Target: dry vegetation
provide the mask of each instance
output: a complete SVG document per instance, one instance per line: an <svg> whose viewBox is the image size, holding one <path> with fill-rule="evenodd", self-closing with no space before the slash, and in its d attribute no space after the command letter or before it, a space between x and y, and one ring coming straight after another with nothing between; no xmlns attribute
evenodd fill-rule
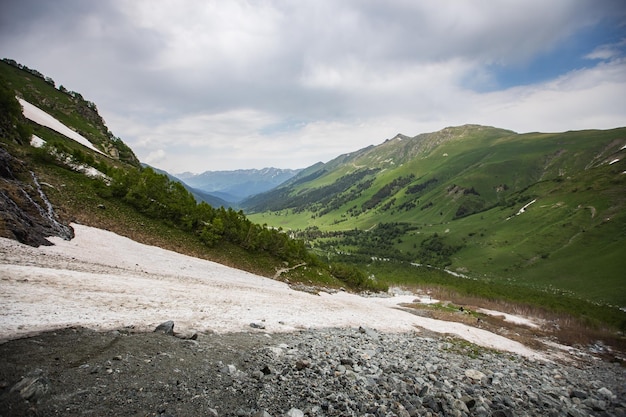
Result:
<svg viewBox="0 0 626 417"><path fill-rule="evenodd" d="M461 295L452 290L439 287L411 288L416 292L430 295L434 299L443 300L439 303L430 305L417 303L404 306L417 314L441 320L458 322L484 329L524 344L535 349L548 349L546 342L554 342L586 351L591 351L607 360L620 362L626 367L626 337L622 334L618 334L612 329L594 327L570 316L552 312L533 306L517 304L500 300L491 300ZM528 318L540 326L536 328L506 321L503 316L492 316L477 312L481 308Z"/></svg>

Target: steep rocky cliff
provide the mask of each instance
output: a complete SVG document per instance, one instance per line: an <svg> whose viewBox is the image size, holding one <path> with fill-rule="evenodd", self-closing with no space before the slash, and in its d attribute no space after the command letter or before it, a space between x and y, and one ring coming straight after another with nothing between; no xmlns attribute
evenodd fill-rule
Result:
<svg viewBox="0 0 626 417"><path fill-rule="evenodd" d="M17 159L0 146L0 236L13 239L32 246L51 245L45 237L54 236L59 236L65 239L71 239L73 235L73 230L59 218L46 196L44 189L46 184L40 183L34 172L30 170L25 163Z"/></svg>

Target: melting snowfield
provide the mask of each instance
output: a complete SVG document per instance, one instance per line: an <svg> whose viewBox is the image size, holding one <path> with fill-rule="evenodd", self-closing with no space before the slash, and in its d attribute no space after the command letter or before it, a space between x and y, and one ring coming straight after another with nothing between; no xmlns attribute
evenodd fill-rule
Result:
<svg viewBox="0 0 626 417"><path fill-rule="evenodd" d="M71 129L49 114L28 102L18 97L18 100L22 107L24 116L30 120L49 128L79 143L100 154L105 155L102 151L98 150L88 139Z"/></svg>
<svg viewBox="0 0 626 417"><path fill-rule="evenodd" d="M479 345L520 354L530 358L543 358L541 354L519 343L487 331L457 323L420 317L400 309L398 304L414 302L416 295L400 295L389 297L363 297L343 292L315 295L290 289L286 284L208 261L141 244L107 231L74 224L76 237L69 242L55 237L49 239L55 246L35 248L8 239L0 238L0 342L47 330L71 326L82 326L103 330L132 326L139 330L150 330L163 321L174 320L178 332L192 331L237 332L248 331L282 332L313 328L362 326L389 332L415 331L424 328L436 332L453 334ZM253 330L250 323L263 324L265 330Z"/></svg>

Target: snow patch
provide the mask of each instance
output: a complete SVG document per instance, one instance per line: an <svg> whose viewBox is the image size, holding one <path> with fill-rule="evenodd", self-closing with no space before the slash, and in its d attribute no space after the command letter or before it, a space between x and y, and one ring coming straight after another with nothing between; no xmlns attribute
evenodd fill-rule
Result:
<svg viewBox="0 0 626 417"><path fill-rule="evenodd" d="M23 108L23 113L26 118L38 124L49 128L69 138L94 151L106 156L106 154L94 147L94 145L87 139L78 133L71 129L49 114L28 102L20 98L17 98Z"/></svg>
<svg viewBox="0 0 626 417"><path fill-rule="evenodd" d="M452 271L448 269L444 268L443 271L451 275L459 278L470 279L470 277L466 275L459 272Z"/></svg>
<svg viewBox="0 0 626 417"><path fill-rule="evenodd" d="M88 165L77 165L73 168L91 178L101 178L105 180L105 183L110 184L111 180L112 179L97 169Z"/></svg>
<svg viewBox="0 0 626 417"><path fill-rule="evenodd" d="M91 178L100 178L105 180L105 183L110 184L111 178L106 175L97 169L89 165L75 162L75 161L71 155L62 156L56 153L56 155L59 159L63 159L64 163L75 171L79 172Z"/></svg>
<svg viewBox="0 0 626 417"><path fill-rule="evenodd" d="M617 158L609 162L609 165L611 165L617 162L619 162L620 159Z"/></svg>
<svg viewBox="0 0 626 417"><path fill-rule="evenodd" d="M514 315L497 311L482 308L478 308L477 312L496 317L503 317L505 321L533 328L539 328L539 326L531 320L527 318Z"/></svg>
<svg viewBox="0 0 626 417"><path fill-rule="evenodd" d="M75 171L82 173L91 178L100 178L104 180L110 186L111 178L97 169L89 165L77 163L71 155L60 153L54 149L50 150L50 152L53 156ZM39 148L45 145L46 141L32 134L31 141L31 145L35 147Z"/></svg>
<svg viewBox="0 0 626 417"><path fill-rule="evenodd" d="M413 302L416 302L422 304L428 305L432 304L436 304L440 302L440 300L432 298L431 296L427 295L425 296L420 296L416 298L415 298Z"/></svg>
<svg viewBox="0 0 626 417"><path fill-rule="evenodd" d="M46 143L47 142L43 139L35 135L32 135L30 143L31 145L32 146L36 148L40 148L44 146Z"/></svg>
<svg viewBox="0 0 626 417"><path fill-rule="evenodd" d="M525 212L527 208L531 205L536 202L536 199L533 200L525 205L520 209L516 215L519 215Z"/></svg>
<svg viewBox="0 0 626 417"><path fill-rule="evenodd" d="M520 209L515 215L516 216L518 216L524 213L528 207L537 201L538 200L534 199L528 203L521 208ZM506 218L506 220L507 220L511 219L513 216Z"/></svg>
<svg viewBox="0 0 626 417"><path fill-rule="evenodd" d="M37 332L70 326L84 326L101 330L107 330L133 324L138 330L151 330L165 320L175 320L177 328L201 331L231 332L250 331L250 323L263 322L266 332L281 332L312 328L365 326L388 332L411 332L423 328L436 332L453 334L478 345L515 353L534 359L547 359L544 355L520 343L481 329L454 322L449 322L418 316L400 309L400 305L415 302L415 294L384 297L363 297L345 292L312 294L292 290L287 284L208 261L141 244L110 232L73 223L75 238L69 242L58 238L48 238L55 245L33 248L9 239L0 238L0 333L0 341L21 337Z"/></svg>

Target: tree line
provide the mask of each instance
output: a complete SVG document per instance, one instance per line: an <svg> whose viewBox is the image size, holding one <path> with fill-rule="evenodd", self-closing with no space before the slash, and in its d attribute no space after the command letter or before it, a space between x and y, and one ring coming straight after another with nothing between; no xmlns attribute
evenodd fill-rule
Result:
<svg viewBox="0 0 626 417"><path fill-rule="evenodd" d="M181 183L174 181L146 166L140 170L113 170L108 172L111 178L110 186L101 188L100 192L106 197L118 198L130 205L138 211L153 218L162 220L181 229L194 234L207 246L213 247L222 242L229 242L240 246L249 251L265 252L282 260L314 263L313 255L309 254L303 241L292 239L280 229L271 228L266 225L259 225L252 222L244 215L243 211L237 211L231 208L215 208L205 202L197 203L193 196Z"/></svg>

